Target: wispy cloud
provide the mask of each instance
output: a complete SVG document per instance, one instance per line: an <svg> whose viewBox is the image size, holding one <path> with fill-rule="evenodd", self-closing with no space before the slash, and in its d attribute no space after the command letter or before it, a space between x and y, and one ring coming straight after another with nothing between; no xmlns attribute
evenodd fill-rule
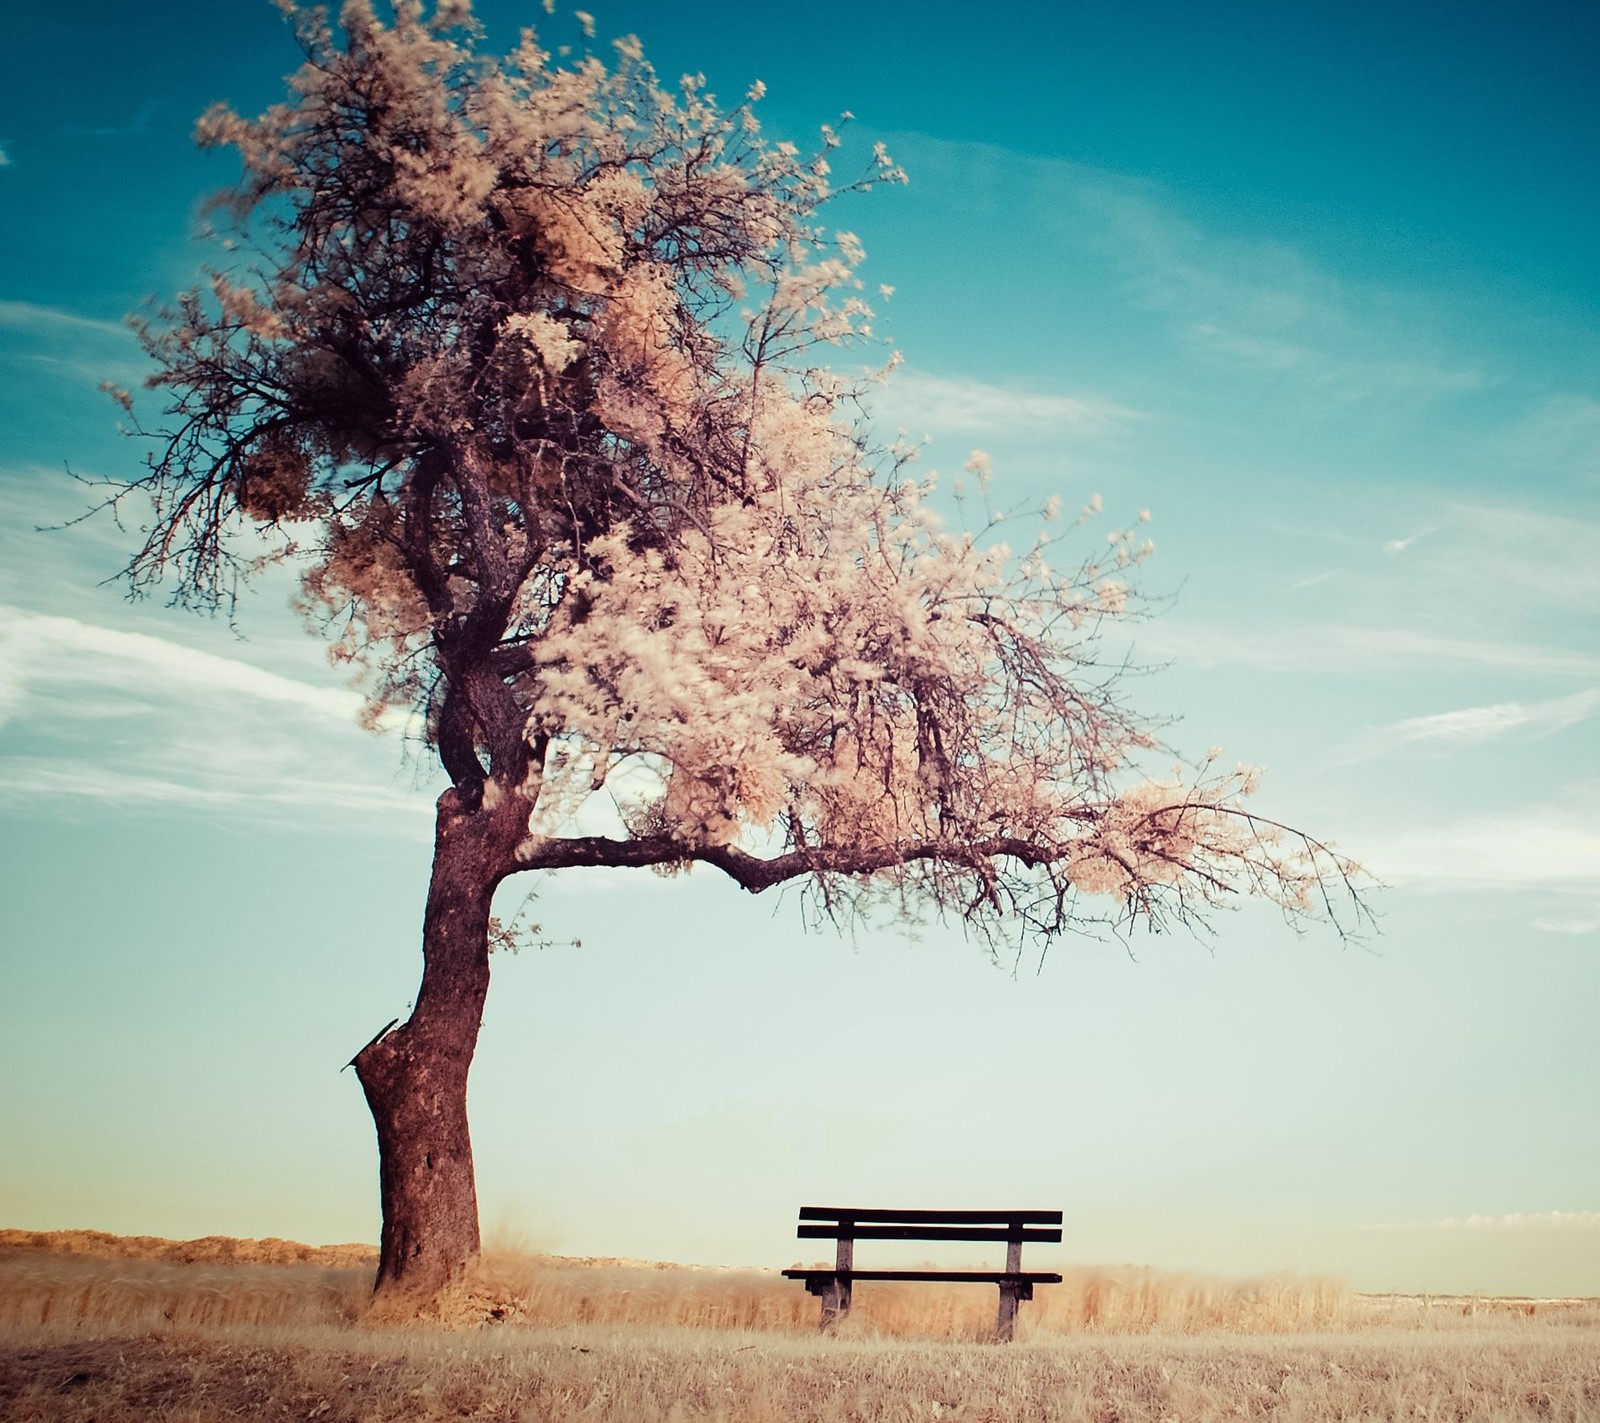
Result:
<svg viewBox="0 0 1600 1423"><path fill-rule="evenodd" d="M1494 1216L1476 1214L1461 1218L1447 1218L1439 1223L1443 1229L1515 1229L1533 1227L1552 1227L1590 1229L1600 1229L1600 1211L1552 1211L1525 1213L1517 1212Z"/></svg>
<svg viewBox="0 0 1600 1423"><path fill-rule="evenodd" d="M1477 369L1448 367L1421 356L1384 359L1356 354L1362 341L1355 332L1324 329L1337 326L1329 313L1312 307L1295 317L1297 328L1303 324L1302 340L1296 341L1205 321L1180 326L1180 335L1197 351L1264 374L1290 376L1338 403L1380 399L1391 402L1400 395L1431 399L1475 390L1486 384L1486 376ZM1219 294L1209 300L1225 303L1229 298Z"/></svg>
<svg viewBox="0 0 1600 1423"><path fill-rule="evenodd" d="M64 376L76 385L96 386L105 381L115 381L132 388L138 386L146 372L134 333L121 322L89 316L67 309L23 301L0 301L0 359L25 364L32 378L39 370Z"/></svg>
<svg viewBox="0 0 1600 1423"><path fill-rule="evenodd" d="M147 102L136 111L133 116L123 123L97 126L75 125L63 128L60 132L76 137L124 138L142 135L149 132L152 118L161 106L161 99L154 99Z"/></svg>
<svg viewBox="0 0 1600 1423"><path fill-rule="evenodd" d="M0 146L0 168L11 166L12 161L7 151L4 146Z"/></svg>
<svg viewBox="0 0 1600 1423"><path fill-rule="evenodd" d="M303 823L307 815L322 817L331 811L356 813L378 822L385 816L398 816L408 830L431 819L433 807L427 798L381 785L277 774L265 777L259 758L237 757L232 777L209 775L188 781L165 775L132 773L104 766L28 758L4 758L0 800L71 799L126 807L182 807L190 809L242 809L259 819L264 810L276 808L291 812L290 823Z"/></svg>
<svg viewBox="0 0 1600 1423"><path fill-rule="evenodd" d="M1504 600L1511 592L1552 605L1591 611L1600 601L1600 520L1529 507L1460 503L1448 509L1449 540L1429 541L1430 572L1453 590L1481 588L1492 598Z"/></svg>
<svg viewBox="0 0 1600 1423"><path fill-rule="evenodd" d="M1522 672L1600 676L1600 653L1373 626L1349 625L1226 626L1197 624L1172 617L1154 621L1138 631L1140 654L1173 658L1188 666L1259 666L1288 671L1336 671L1369 669L1377 665L1414 666L1422 662Z"/></svg>
<svg viewBox="0 0 1600 1423"><path fill-rule="evenodd" d="M1592 933L1600 928L1600 914L1581 917L1576 916L1562 917L1537 917L1531 921L1530 927L1541 932L1574 936Z"/></svg>
<svg viewBox="0 0 1600 1423"><path fill-rule="evenodd" d="M1148 309L1165 314L1176 337L1197 355L1276 382L1293 381L1322 404L1417 402L1455 396L1485 387L1492 377L1430 334L1436 322L1426 300L1411 293L1335 278L1287 243L1219 236L1181 214L1173 197L1156 185L1082 167L1059 165L1058 180Z"/></svg>
<svg viewBox="0 0 1600 1423"><path fill-rule="evenodd" d="M1487 891L1527 888L1594 891L1600 888L1600 807L1577 809L1560 806L1526 808L1391 832L1375 830L1361 837L1363 863L1385 883L1424 890Z"/></svg>
<svg viewBox="0 0 1600 1423"><path fill-rule="evenodd" d="M1450 1217L1438 1220L1370 1226L1365 1229L1381 1231L1435 1230L1468 1230L1472 1231L1550 1229L1600 1230L1600 1211L1588 1210L1567 1211L1551 1210L1539 1212L1515 1212L1499 1215L1474 1214L1463 1217Z"/></svg>
<svg viewBox="0 0 1600 1423"><path fill-rule="evenodd" d="M61 308L20 301L0 300L0 328L33 333L57 331L86 332L132 341L134 335L124 323L89 317Z"/></svg>
<svg viewBox="0 0 1600 1423"><path fill-rule="evenodd" d="M1504 457L1514 468L1548 474L1575 476L1588 480L1600 480L1600 399L1581 392L1564 392L1546 398L1506 434L1501 443Z"/></svg>
<svg viewBox="0 0 1600 1423"><path fill-rule="evenodd" d="M372 739L355 724L362 700L354 691L311 684L243 661L145 634L0 605L0 800L228 812L289 825L313 818L358 816L365 825L409 833L429 815L431 796L396 780L395 741Z"/></svg>
<svg viewBox="0 0 1600 1423"><path fill-rule="evenodd" d="M1437 531L1432 527L1421 529L1415 534L1404 537L1391 538L1382 544L1382 551L1387 554L1396 555L1403 553L1414 545L1421 539Z"/></svg>
<svg viewBox="0 0 1600 1423"><path fill-rule="evenodd" d="M1314 551L1344 574L1339 591L1339 628L1296 628L1300 649L1285 648L1290 665L1341 663L1353 648L1384 658L1413 655L1421 666L1444 662L1582 676L1591 680L1600 643L1593 611L1600 603L1600 520L1527 504L1413 501L1404 530L1392 538L1394 511L1365 507L1340 524L1313 522L1302 516L1274 528L1287 545ZM1249 623L1270 622L1286 612L1267 606L1246 609ZM1351 626L1360 620L1377 626L1364 630Z"/></svg>
<svg viewBox="0 0 1600 1423"><path fill-rule="evenodd" d="M113 676L115 685L209 691L297 709L342 723L354 723L363 705L358 693L339 689L313 686L251 665L142 633L119 631L72 618L40 614L0 604L0 717L23 696L30 680L104 681L106 666L91 674L83 665L83 658L120 665L126 675Z"/></svg>
<svg viewBox="0 0 1600 1423"><path fill-rule="evenodd" d="M1207 322L1198 322L1184 328L1184 334L1194 343L1240 359L1245 363L1279 371L1287 371L1304 365L1314 359L1315 353L1306 346L1283 340L1248 335Z"/></svg>
<svg viewBox="0 0 1600 1423"><path fill-rule="evenodd" d="M1045 393L993 385L966 376L944 377L908 370L900 372L874 402L875 413L885 422L904 427L916 435L928 430L970 433L1022 430L1100 434L1140 418L1139 413L1104 397L1090 394Z"/></svg>
<svg viewBox="0 0 1600 1423"><path fill-rule="evenodd" d="M1528 703L1512 701L1404 719L1372 733L1351 747L1353 760L1410 745L1427 744L1448 748L1473 747L1517 732L1529 737L1549 735L1600 714L1600 687L1565 696Z"/></svg>

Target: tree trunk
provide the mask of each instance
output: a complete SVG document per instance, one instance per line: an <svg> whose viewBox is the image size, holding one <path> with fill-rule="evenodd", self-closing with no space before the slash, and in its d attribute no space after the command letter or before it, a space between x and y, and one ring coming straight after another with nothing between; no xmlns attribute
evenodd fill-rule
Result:
<svg viewBox="0 0 1600 1423"><path fill-rule="evenodd" d="M380 1263L375 1283L375 1305L398 1316L423 1312L452 1286L466 1279L480 1251L480 1233L472 1152L467 1113L467 1084L489 982L488 929L495 887L515 863L509 856L519 828L484 810L465 811L453 788L439 799L434 860L424 920L422 980L409 1021L365 1046L353 1062L376 1125L382 1212Z"/></svg>

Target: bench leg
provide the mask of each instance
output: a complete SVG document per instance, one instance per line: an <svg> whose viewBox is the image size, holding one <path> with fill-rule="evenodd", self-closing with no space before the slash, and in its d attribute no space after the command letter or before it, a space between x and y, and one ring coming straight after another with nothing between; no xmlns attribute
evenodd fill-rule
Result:
<svg viewBox="0 0 1600 1423"><path fill-rule="evenodd" d="M848 1315L852 1300L852 1282L835 1280L829 1282L822 1297L822 1311L821 1326L824 1331L831 1331L840 1319Z"/></svg>
<svg viewBox="0 0 1600 1423"><path fill-rule="evenodd" d="M996 1333L996 1337L999 1342L1012 1342L1015 1322L1021 1290L1017 1285L1001 1283L999 1287L999 1306Z"/></svg>
<svg viewBox="0 0 1600 1423"><path fill-rule="evenodd" d="M821 1299L821 1329L825 1332L831 1331L839 1320L850 1312L852 1297L852 1281L835 1278L807 1281L807 1290Z"/></svg>

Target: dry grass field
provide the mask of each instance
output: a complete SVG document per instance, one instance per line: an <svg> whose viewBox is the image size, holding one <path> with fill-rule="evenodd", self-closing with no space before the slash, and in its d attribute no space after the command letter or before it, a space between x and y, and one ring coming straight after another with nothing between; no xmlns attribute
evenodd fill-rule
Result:
<svg viewBox="0 0 1600 1423"><path fill-rule="evenodd" d="M817 1302L773 1273L505 1255L490 1260L481 1295L501 1322L468 1329L366 1327L361 1320L371 1268L371 1248L214 1239L194 1242L0 1231L0 1423L21 1419L185 1423L224 1419L389 1420L660 1420L664 1423L889 1423L893 1420L1083 1420L1087 1423L1209 1423L1213 1420L1600 1420L1600 1303L1358 1297L1322 1282L1286 1279L1231 1283L1141 1271L1079 1270L1023 1308L1015 1345L984 1343L995 1310L992 1287L858 1286L857 1309L835 1337L816 1334Z"/></svg>

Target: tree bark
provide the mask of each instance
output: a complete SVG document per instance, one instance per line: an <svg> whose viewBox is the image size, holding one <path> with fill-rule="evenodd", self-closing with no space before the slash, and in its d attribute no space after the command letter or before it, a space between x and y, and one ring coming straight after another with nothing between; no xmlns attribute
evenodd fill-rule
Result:
<svg viewBox="0 0 1600 1423"><path fill-rule="evenodd" d="M487 932L494 889L515 864L511 854L519 829L515 819L474 805L469 811L453 788L439 798L435 851L424 922L422 980L410 1019L364 1047L353 1062L374 1120L378 1140L382 1233L374 1300L399 1314L422 1313L448 1289L466 1279L481 1249L476 1189L467 1111L467 1085L490 978Z"/></svg>

